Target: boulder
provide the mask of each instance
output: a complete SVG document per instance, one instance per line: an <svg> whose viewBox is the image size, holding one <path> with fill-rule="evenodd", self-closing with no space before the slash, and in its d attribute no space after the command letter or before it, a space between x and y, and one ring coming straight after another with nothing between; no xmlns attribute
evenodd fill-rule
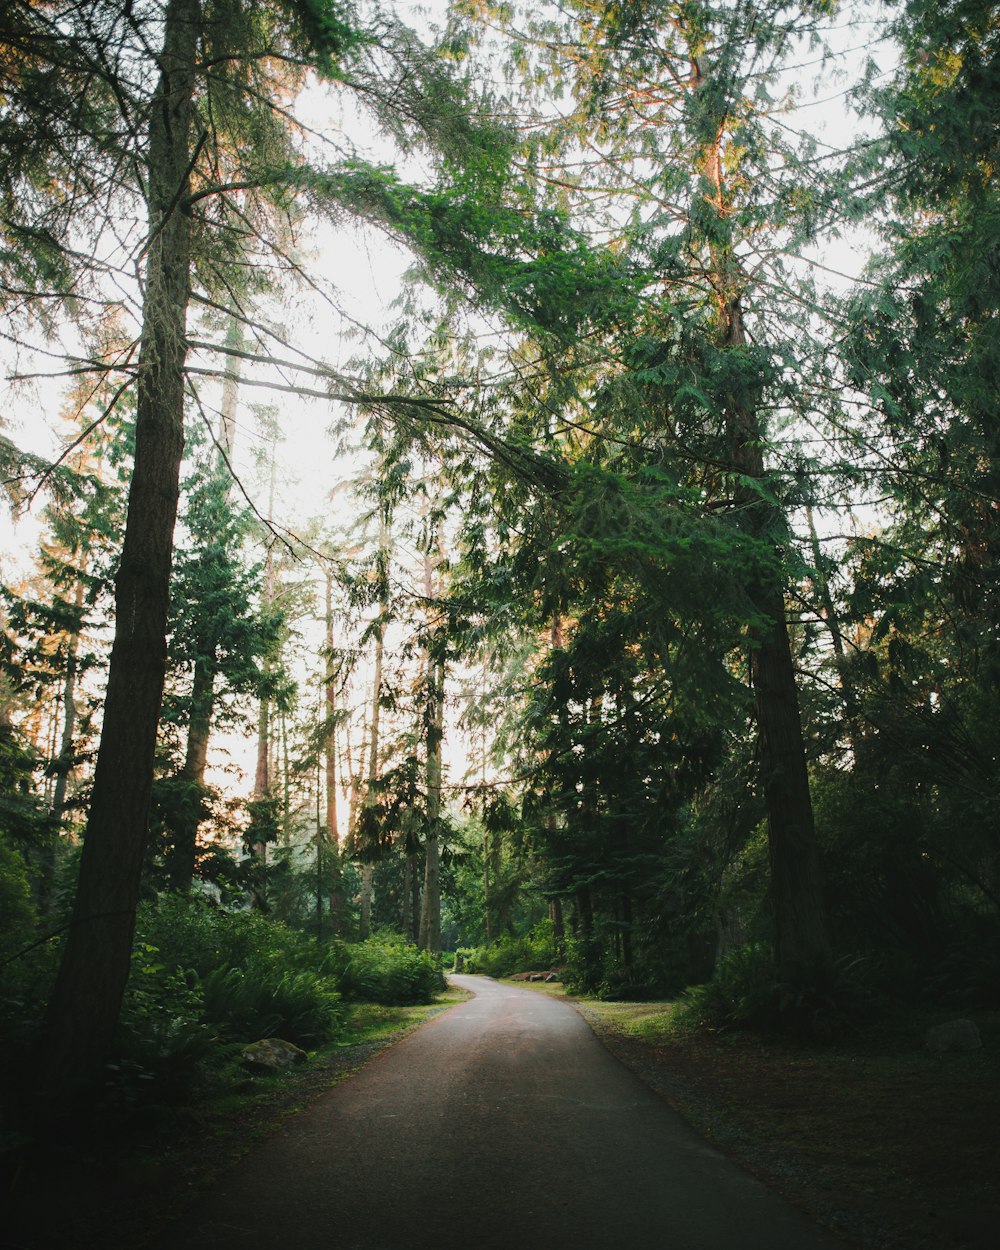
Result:
<svg viewBox="0 0 1000 1250"><path fill-rule="evenodd" d="M267 1038L252 1044L242 1050L241 1057L243 1064L252 1071L265 1072L273 1072L282 1070L307 1061L307 1055L303 1050L293 1044L278 1038Z"/></svg>
<svg viewBox="0 0 1000 1250"><path fill-rule="evenodd" d="M981 1048L982 1044L977 1026L969 1019L959 1018L930 1028L925 1035L925 1047L929 1050L939 1052L952 1051L968 1051Z"/></svg>

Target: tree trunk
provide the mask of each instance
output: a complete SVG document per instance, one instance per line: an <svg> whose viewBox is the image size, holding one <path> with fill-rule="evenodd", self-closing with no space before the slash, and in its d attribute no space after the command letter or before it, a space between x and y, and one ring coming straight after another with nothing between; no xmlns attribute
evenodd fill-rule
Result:
<svg viewBox="0 0 1000 1250"><path fill-rule="evenodd" d="M168 876L172 888L180 892L189 892L193 882L197 853L197 834L201 822L202 800L214 705L215 663L201 656L195 663L190 701L190 711L185 760L178 776L185 786L180 812L174 822L173 839L166 856Z"/></svg>
<svg viewBox="0 0 1000 1250"><path fill-rule="evenodd" d="M767 810L776 967L780 982L793 986L821 987L829 981L832 961L793 660L789 640L779 553L767 549L786 531L784 516L751 485L765 482L761 428L756 414L733 402L727 413L734 469L741 477L734 494L752 540L761 545L748 590L756 621L750 631L750 670L761 749L761 772ZM739 350L746 342L739 299L733 296L725 309L725 346Z"/></svg>
<svg viewBox="0 0 1000 1250"><path fill-rule="evenodd" d="M198 0L169 0L159 80L150 115L148 189L150 233L146 262L142 339L137 380L136 449L121 560L116 582L116 627L106 690L103 725L73 915L61 964L48 1009L41 1067L43 1097L50 1108L75 1086L94 1081L111 1049L130 966L131 945L147 837L155 744L165 675L168 596L183 440L185 325L190 279L190 219L184 207L191 156L190 140L200 8Z"/></svg>
<svg viewBox="0 0 1000 1250"><path fill-rule="evenodd" d="M384 640L381 624L376 632L373 683L371 733L369 745L368 779L369 787L378 778L379 766L380 704L381 696ZM362 860L359 931L362 939L370 937L374 866L370 860ZM384 535L380 533L380 542Z"/></svg>
<svg viewBox="0 0 1000 1250"><path fill-rule="evenodd" d="M326 653L324 683L325 692L326 726L324 746L325 760L326 830L330 846L336 849L338 842L336 751L337 747L336 718L337 711L335 683L336 673L334 662L334 626L332 604L332 576L327 569L325 594Z"/></svg>
<svg viewBox="0 0 1000 1250"><path fill-rule="evenodd" d="M228 475L233 466L233 457L235 449L236 413L242 370L242 357L238 354L245 346L241 324L235 315L230 315L227 326L225 346L231 353L226 358L218 430L216 438L218 457ZM232 479L230 475L229 480L231 488Z"/></svg>
<svg viewBox="0 0 1000 1250"><path fill-rule="evenodd" d="M427 831L424 888L421 912L420 940L419 945L433 954L441 952L440 882L440 849L439 836L441 817L443 728L445 666L444 659L432 660L429 666L426 748L427 756Z"/></svg>
<svg viewBox="0 0 1000 1250"><path fill-rule="evenodd" d="M492 905L491 860L492 850L490 830L486 829L483 835L483 883L485 924L487 945L493 944L494 936Z"/></svg>
<svg viewBox="0 0 1000 1250"><path fill-rule="evenodd" d="M80 638L79 632L75 627L68 640L66 665L63 690L63 719L52 800L53 809L56 816L61 817L65 806L70 773L72 769L77 713L76 698L77 669ZM84 563L75 587L74 602L78 620L82 614L84 599L84 583L82 578L86 568Z"/></svg>
<svg viewBox="0 0 1000 1250"><path fill-rule="evenodd" d="M565 952L565 930L561 898L555 897L548 900L548 909L553 931L553 937L557 960L562 962Z"/></svg>

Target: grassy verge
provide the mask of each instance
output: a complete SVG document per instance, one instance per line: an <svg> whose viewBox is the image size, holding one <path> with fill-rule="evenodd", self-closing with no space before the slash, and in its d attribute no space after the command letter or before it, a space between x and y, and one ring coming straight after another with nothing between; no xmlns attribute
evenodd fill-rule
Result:
<svg viewBox="0 0 1000 1250"><path fill-rule="evenodd" d="M308 1063L275 1075L251 1076L235 1069L198 1099L172 1106L144 1106L112 1123L62 1124L53 1138L24 1152L3 1178L6 1205L3 1246L22 1250L107 1250L136 1250L153 1239L160 1227L261 1140L278 1129L285 1120L364 1065L368 1060L437 1014L470 995L451 986L430 1005L401 1007L360 1004L350 1005L347 1029L338 1043L312 1053Z"/></svg>
<svg viewBox="0 0 1000 1250"><path fill-rule="evenodd" d="M982 1050L934 1055L922 1046L927 1027L960 1014L898 1009L829 1047L809 1048L755 1035L671 1031L669 1003L609 1003L579 998L575 1004L609 1048L651 1085L704 1136L857 1246L919 1250L994 1250L1000 1227L1000 1012L970 1012L981 1032ZM557 986L528 985L534 991L563 994Z"/></svg>

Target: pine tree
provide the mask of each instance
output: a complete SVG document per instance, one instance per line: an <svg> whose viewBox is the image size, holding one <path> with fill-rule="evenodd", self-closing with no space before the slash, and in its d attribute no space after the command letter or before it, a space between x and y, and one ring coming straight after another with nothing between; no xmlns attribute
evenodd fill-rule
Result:
<svg viewBox="0 0 1000 1250"><path fill-rule="evenodd" d="M335 58L355 40L334 9L319 23L312 6L272 6L202 5L199 0L170 0L162 9L109 11L95 28L87 13L67 10L61 21L35 10L31 52L43 63L41 74L59 80L55 66L66 58L101 85L97 97L107 109L95 120L86 115L73 139L108 163L112 144L104 118L120 110L126 138L115 156L111 181L95 192L90 182L92 165L80 149L70 185L81 185L102 210L120 213L123 199L144 200L149 233L144 248L142 331L136 371L136 442L127 521L116 585L116 629L104 708L104 721L73 919L50 1007L42 1078L52 1097L79 1077L91 1077L108 1051L129 966L131 936L145 845L157 724L164 680L168 590L183 438L188 311L193 282L239 290L245 235L231 226L232 180L237 174L266 217L268 169L289 155L285 124L267 103L284 50L309 56L308 37L319 37L320 60ZM129 65L146 66L153 58L157 69L153 94L144 94L142 74L129 78ZM25 111L38 110L38 85L25 83L16 96ZM290 16L299 19L294 50L280 30ZM22 216L30 202L24 194L14 205ZM16 168L20 192L29 174ZM59 258L73 253L56 240ZM59 219L65 233L78 225Z"/></svg>

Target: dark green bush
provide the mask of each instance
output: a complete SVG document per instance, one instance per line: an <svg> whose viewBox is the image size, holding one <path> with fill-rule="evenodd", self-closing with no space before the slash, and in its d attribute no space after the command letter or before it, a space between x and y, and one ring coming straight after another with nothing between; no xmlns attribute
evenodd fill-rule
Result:
<svg viewBox="0 0 1000 1250"><path fill-rule="evenodd" d="M435 996L444 986L443 976L432 957L397 935L378 935L357 944L338 943L330 958L337 968L343 996L352 1001L377 1003L385 1005L412 1005L432 1002Z"/></svg>
<svg viewBox="0 0 1000 1250"><path fill-rule="evenodd" d="M123 1063L166 1088L197 1080L199 1070L223 1063L237 1044L255 1041L267 1035L279 1035L303 1047L316 1046L337 1037L344 1019L336 977L321 970L322 954L312 940L258 913L226 911L205 901L166 895L139 908L130 977L118 1036Z"/></svg>
<svg viewBox="0 0 1000 1250"><path fill-rule="evenodd" d="M557 961L557 957L551 922L546 920L536 924L528 934L519 937L505 936L486 946L482 946L463 953L466 971L497 977L509 976L516 973L535 970L542 971L551 969Z"/></svg>
<svg viewBox="0 0 1000 1250"><path fill-rule="evenodd" d="M751 943L734 950L719 961L711 979L705 984L687 988L676 1003L670 1019L676 1028L754 1029L774 1030L810 1041L826 1041L840 1036L850 1023L872 1016L877 1000L866 984L865 961L854 959L842 960L835 966L833 976L820 984L783 985L776 977L772 952L766 943Z"/></svg>
<svg viewBox="0 0 1000 1250"><path fill-rule="evenodd" d="M686 989L673 1008L671 1019L674 1026L680 1028L734 1028L759 1026L767 1021L773 1013L777 990L772 953L764 944L753 943L733 950L719 961L712 977L707 983Z"/></svg>
<svg viewBox="0 0 1000 1250"><path fill-rule="evenodd" d="M203 900L164 895L141 907L137 920L136 942L146 942L160 950L163 960L203 978L219 968L240 967L247 973L265 973L276 968L315 969L322 958L313 941L299 932L258 912L226 910Z"/></svg>
<svg viewBox="0 0 1000 1250"><path fill-rule="evenodd" d="M239 968L217 968L205 978L201 986L204 999L204 1018L233 1040L254 1041L270 1036L277 1036L304 1047L319 1045L335 1038L342 1027L344 1014L334 978L307 971L288 971L263 977L249 975Z"/></svg>

